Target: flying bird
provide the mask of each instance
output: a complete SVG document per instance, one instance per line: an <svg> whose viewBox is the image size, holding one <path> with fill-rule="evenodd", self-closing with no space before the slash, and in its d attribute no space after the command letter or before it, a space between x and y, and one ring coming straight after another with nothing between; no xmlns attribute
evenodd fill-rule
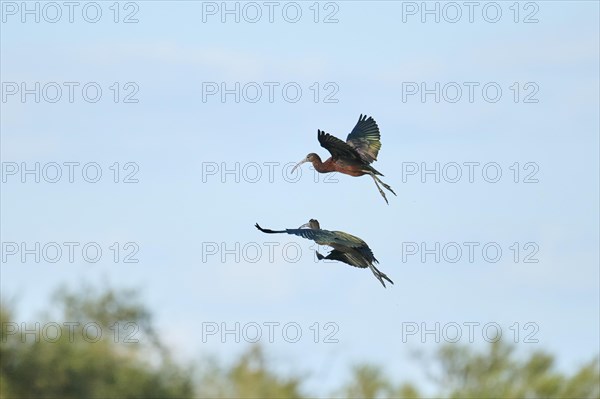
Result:
<svg viewBox="0 0 600 399"><path fill-rule="evenodd" d="M386 287L384 279L393 284L393 281L375 267L374 263L379 263L368 246L362 239L346 233L338 231L332 231L321 229L319 223L316 219L312 219L308 222L297 229L288 229L275 231L268 229L264 229L256 223L255 227L261 231L268 234L281 233L291 234L315 241L318 245L326 245L334 248L327 256L323 256L316 250L316 255L319 260L325 259L336 260L360 268L370 268L377 279Z"/></svg>
<svg viewBox="0 0 600 399"><path fill-rule="evenodd" d="M305 162L310 162L318 173L338 172L352 176L371 175L383 199L389 204L385 194L380 185L396 195L390 186L381 181L378 176L384 176L369 164L376 160L381 146L379 128L374 118L361 115L356 125L348 136L345 142L323 131L318 130L318 140L321 146L328 150L332 155L324 163L316 153L310 153L293 168L292 172Z"/></svg>

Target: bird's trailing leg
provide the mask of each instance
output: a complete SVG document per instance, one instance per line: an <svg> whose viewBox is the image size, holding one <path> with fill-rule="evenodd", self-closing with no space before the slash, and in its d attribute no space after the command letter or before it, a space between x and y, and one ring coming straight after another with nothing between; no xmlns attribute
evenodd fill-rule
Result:
<svg viewBox="0 0 600 399"><path fill-rule="evenodd" d="M383 278L392 284L394 284L392 280L385 274L375 267L374 265L370 264L369 267L378 280L382 283L382 284L386 289L385 281L384 283Z"/></svg>
<svg viewBox="0 0 600 399"><path fill-rule="evenodd" d="M376 177L374 173L370 173L370 175L373 179L380 193L388 205L389 205L389 203L384 192L380 186L379 183L380 181L383 185L384 183L382 182Z"/></svg>
<svg viewBox="0 0 600 399"><path fill-rule="evenodd" d="M390 192L396 196L397 196L395 192L393 191L391 187L382 181L376 176L374 176L377 181L383 185L383 187L390 191Z"/></svg>

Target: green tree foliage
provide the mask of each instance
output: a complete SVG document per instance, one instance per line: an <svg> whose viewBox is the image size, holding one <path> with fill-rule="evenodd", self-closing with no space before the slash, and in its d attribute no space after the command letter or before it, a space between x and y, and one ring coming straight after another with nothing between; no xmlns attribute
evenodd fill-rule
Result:
<svg viewBox="0 0 600 399"><path fill-rule="evenodd" d="M384 396L389 396L391 386L389 381L384 375L380 367L373 365L366 364L364 365L356 365L353 367L351 372L352 378L341 391L343 397L354 398L372 399Z"/></svg>
<svg viewBox="0 0 600 399"><path fill-rule="evenodd" d="M592 360L572 376L567 376L556 370L553 356L543 352L535 352L525 359L521 359L514 355L514 348L499 341L490 345L487 352L480 353L470 350L466 347L449 345L442 348L434 357L433 363L440 365L436 380L441 389L440 395L451 398L598 398L600 394L600 375L597 358Z"/></svg>
<svg viewBox="0 0 600 399"><path fill-rule="evenodd" d="M193 387L191 372L173 363L153 332L149 313L136 299L135 292L118 292L111 290L101 293L86 289L79 293L62 293L55 297L62 309L61 324L62 334L55 340L54 328L50 340L38 333L39 341L34 334L23 336L19 333L8 334L7 322L21 326L21 322L14 319L9 309L1 307L2 333L0 344L0 377L2 397L61 398L112 398L155 397L159 398L174 397L180 398L193 397ZM97 323L100 329L92 328L84 338L84 326L90 322ZM72 335L62 322L77 322ZM131 333L137 329L136 338L131 338ZM28 328L33 328L34 323L28 323ZM98 331L103 335L96 340ZM42 327L48 321L40 321Z"/></svg>
<svg viewBox="0 0 600 399"><path fill-rule="evenodd" d="M207 365L206 369L200 377L199 396L209 398L284 398L295 399L304 397L300 391L301 378L297 377L285 378L277 375L277 373L269 369L265 355L260 346L254 346L240 357L233 365L227 368L221 367L214 361Z"/></svg>
<svg viewBox="0 0 600 399"><path fill-rule="evenodd" d="M138 299L136 292L107 289L99 292L86 287L80 292L61 291L53 299L61 313L59 320L79 322L72 338L63 328L63 335L54 342L42 339L37 343L31 335L25 337L10 331L9 325L21 324L5 301L0 307L0 398L199 398L297 398L314 397L303 390L304 376L293 375L283 376L275 370L260 346L253 346L227 367L214 360L203 360L197 373L192 366L176 363L154 329L151 314ZM499 342L487 346L483 352L475 351L471 347L451 344L442 347L430 357L421 359L423 369L431 370L432 385L421 388L387 375L379 365L359 364L351 368L348 380L330 396L354 398L397 398L418 399L423 397L466 398L600 398L600 371L597 357L568 376L556 369L554 357L546 352L535 352L525 357L516 355L512 346ZM103 334L95 343L81 339L85 323L97 323ZM415 359L410 364L420 364Z"/></svg>
<svg viewBox="0 0 600 399"><path fill-rule="evenodd" d="M559 399L570 398L600 398L600 371L597 357L581 368L574 374L568 377L554 368L554 357L544 352L535 352L525 359L521 359L514 354L514 348L499 341L489 345L485 352L477 352L466 346L452 344L441 347L432 358L424 360L425 368L433 367L435 371L431 377L434 386L432 394L424 396L411 383L404 383L396 386L384 376L380 368L373 366L356 366L342 392L342 397L363 398L405 398L415 399L423 397L452 398L555 398Z"/></svg>

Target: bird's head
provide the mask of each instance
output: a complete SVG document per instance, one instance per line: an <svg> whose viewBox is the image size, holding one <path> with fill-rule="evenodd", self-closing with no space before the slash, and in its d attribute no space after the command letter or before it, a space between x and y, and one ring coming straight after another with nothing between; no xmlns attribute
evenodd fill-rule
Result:
<svg viewBox="0 0 600 399"><path fill-rule="evenodd" d="M296 168L305 163L308 162L312 163L320 161L320 156L315 153L309 153L306 157L301 160L298 164L296 164L292 170L292 172L294 172Z"/></svg>
<svg viewBox="0 0 600 399"><path fill-rule="evenodd" d="M317 219L310 219L308 223L306 223L299 227L301 229L305 227L307 227L314 230L318 230L320 229L320 225Z"/></svg>

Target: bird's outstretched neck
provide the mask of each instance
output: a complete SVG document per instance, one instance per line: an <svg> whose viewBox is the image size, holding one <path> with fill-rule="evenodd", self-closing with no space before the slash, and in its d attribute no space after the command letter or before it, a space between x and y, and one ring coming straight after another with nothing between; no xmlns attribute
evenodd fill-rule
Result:
<svg viewBox="0 0 600 399"><path fill-rule="evenodd" d="M256 222L255 226L257 229L265 233L271 234L278 233L286 233L286 231L284 230L277 231L268 229L264 229L257 223Z"/></svg>

